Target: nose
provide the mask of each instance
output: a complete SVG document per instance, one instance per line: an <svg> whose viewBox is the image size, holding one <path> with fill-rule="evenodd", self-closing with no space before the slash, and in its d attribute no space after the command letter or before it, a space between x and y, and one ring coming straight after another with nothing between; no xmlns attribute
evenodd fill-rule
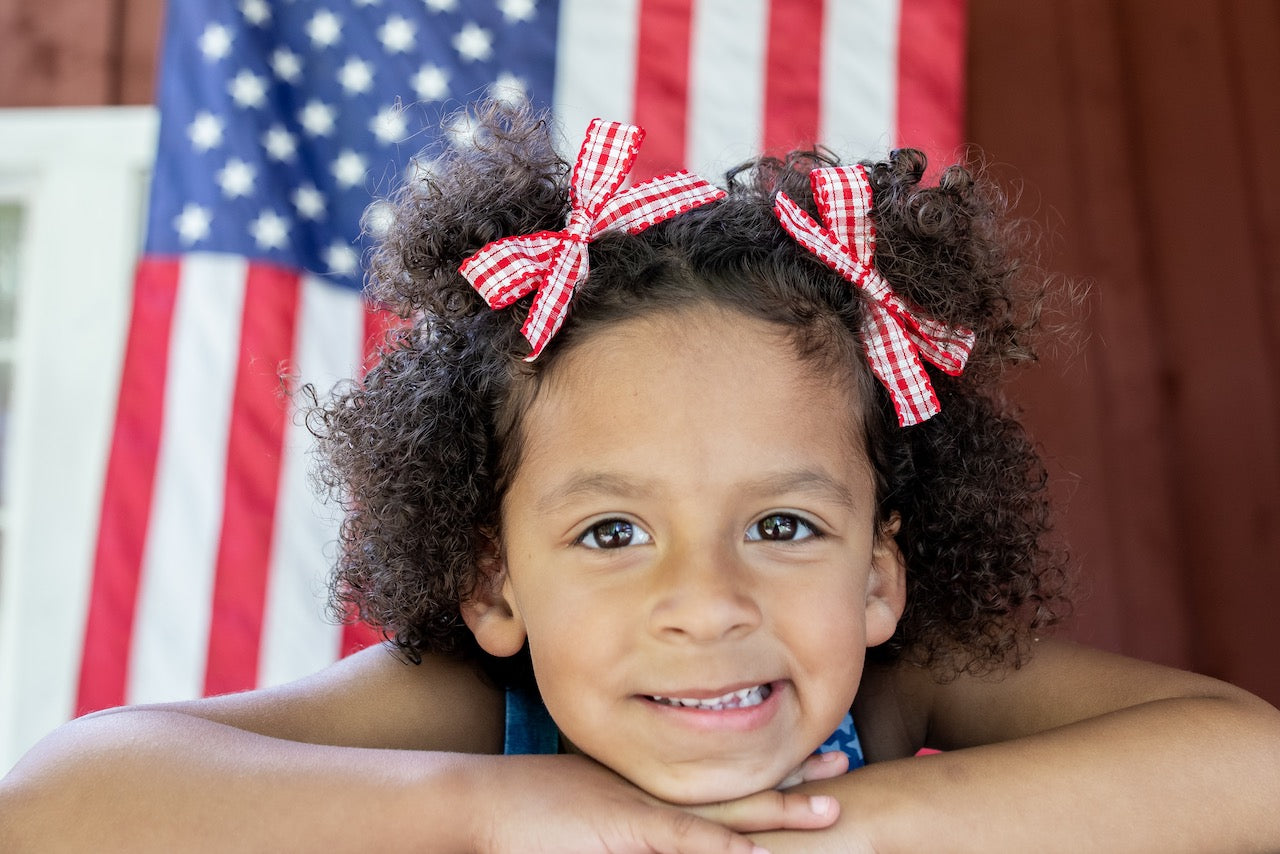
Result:
<svg viewBox="0 0 1280 854"><path fill-rule="evenodd" d="M679 549L666 556L655 572L649 624L653 633L667 640L698 643L706 643L748 635L761 625L762 614L752 588L749 570L732 548L718 548L708 543Z"/></svg>

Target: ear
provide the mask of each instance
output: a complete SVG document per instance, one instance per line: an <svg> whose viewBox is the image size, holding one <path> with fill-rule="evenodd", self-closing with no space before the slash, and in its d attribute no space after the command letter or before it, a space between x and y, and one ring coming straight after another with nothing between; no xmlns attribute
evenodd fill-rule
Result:
<svg viewBox="0 0 1280 854"><path fill-rule="evenodd" d="M460 604L461 615L482 649L494 657L509 657L520 651L526 639L525 626L514 597L508 571L496 541L492 541L492 546L486 546L477 560L478 580L471 595Z"/></svg>
<svg viewBox="0 0 1280 854"><path fill-rule="evenodd" d="M895 539L902 521L896 510L878 533L873 549L870 572L868 578L865 623L868 647L886 642L893 634L906 605L906 564Z"/></svg>

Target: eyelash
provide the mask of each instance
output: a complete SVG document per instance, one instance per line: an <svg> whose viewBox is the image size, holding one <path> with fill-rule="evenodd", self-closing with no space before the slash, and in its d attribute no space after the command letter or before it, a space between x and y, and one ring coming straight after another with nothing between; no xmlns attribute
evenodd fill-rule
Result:
<svg viewBox="0 0 1280 854"><path fill-rule="evenodd" d="M575 543L593 550L610 550L651 543L651 536L642 528L630 521L622 518L609 518L591 524L576 538ZM823 534L816 525L796 514L788 513L771 513L752 523L748 528L745 535L746 540L752 542L793 542L821 538ZM763 536L763 526L772 520L787 520L795 526L792 536L779 538ZM610 536L625 535L626 542L611 546L600 543L600 535ZM638 533L641 542L634 542Z"/></svg>
<svg viewBox="0 0 1280 854"><path fill-rule="evenodd" d="M587 527L575 542L589 549L608 550L622 548L637 544L641 545L646 543L651 539L647 532L634 523L622 518L609 518L594 523ZM597 534L602 532L608 526L613 526L615 530L626 526L628 541L622 545L612 546L607 546L600 544ZM640 543L633 543L633 538L637 533L641 535L644 541ZM595 545L588 541L594 539Z"/></svg>
<svg viewBox="0 0 1280 854"><path fill-rule="evenodd" d="M755 542L794 542L798 540L817 539L824 535L817 526L797 514L777 512L768 514L755 522L747 529L747 540ZM762 533L762 527L771 520L784 520L788 520L796 526L795 532L791 537L783 538L769 538L762 536L751 536L752 532ZM801 534L801 528L808 533Z"/></svg>

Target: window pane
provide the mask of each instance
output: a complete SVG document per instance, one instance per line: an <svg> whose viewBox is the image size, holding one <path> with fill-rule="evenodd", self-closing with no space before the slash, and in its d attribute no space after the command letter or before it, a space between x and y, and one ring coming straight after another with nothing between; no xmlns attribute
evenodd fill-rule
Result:
<svg viewBox="0 0 1280 854"><path fill-rule="evenodd" d="M4 506L6 499L3 489L4 479L4 465L7 454L7 429L11 413L10 389L13 372L12 356L14 352L15 316L17 300L20 236L22 224L22 207L12 203L0 203L0 507Z"/></svg>
<svg viewBox="0 0 1280 854"><path fill-rule="evenodd" d="M15 314L17 297L20 236L22 224L22 210L19 205L11 203L0 203L0 340L7 345L12 341L15 328Z"/></svg>

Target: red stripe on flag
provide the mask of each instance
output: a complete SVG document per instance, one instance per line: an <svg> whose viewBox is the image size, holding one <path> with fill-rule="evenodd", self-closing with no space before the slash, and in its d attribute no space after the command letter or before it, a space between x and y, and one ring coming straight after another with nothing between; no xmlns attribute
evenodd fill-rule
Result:
<svg viewBox="0 0 1280 854"><path fill-rule="evenodd" d="M637 44L634 109L634 123L646 130L646 137L631 174L635 182L685 167L686 156L687 117L692 29L692 0L641 0Z"/></svg>
<svg viewBox="0 0 1280 854"><path fill-rule="evenodd" d="M364 312L364 351L361 372L365 371L375 362L389 331L408 326L409 322L389 311L370 306ZM344 657L361 649L381 642L380 634L366 624L357 620L349 619L342 624L341 646L340 655Z"/></svg>
<svg viewBox="0 0 1280 854"><path fill-rule="evenodd" d="M962 143L965 75L966 0L901 0L899 26L897 123L898 143L923 148L930 157L930 173L956 160Z"/></svg>
<svg viewBox="0 0 1280 854"><path fill-rule="evenodd" d="M764 152L779 155L801 147L811 147L817 141L820 117L820 95L822 87L823 4L817 0L772 0L770 5L767 46L764 117Z"/></svg>
<svg viewBox="0 0 1280 854"><path fill-rule="evenodd" d="M124 704L129 655L142 561L147 534L161 432L171 328L181 267L177 259L142 258L135 271L133 304L112 441L107 464L76 704L76 715Z"/></svg>
<svg viewBox="0 0 1280 854"><path fill-rule="evenodd" d="M277 497L291 390L279 374L293 354L301 282L296 272L262 264L249 264L246 281L238 363L228 441L222 522L215 572L204 692L210 696L256 687Z"/></svg>

